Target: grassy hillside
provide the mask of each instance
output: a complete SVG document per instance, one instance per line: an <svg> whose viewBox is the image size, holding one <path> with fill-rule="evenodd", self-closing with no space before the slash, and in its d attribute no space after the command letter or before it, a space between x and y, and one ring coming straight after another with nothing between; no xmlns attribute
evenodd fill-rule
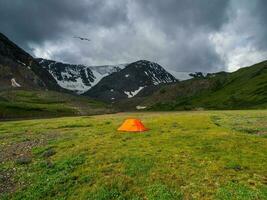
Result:
<svg viewBox="0 0 267 200"><path fill-rule="evenodd" d="M135 107L135 105L144 105L153 110L187 110L204 108L205 109L244 109L267 108L267 61L248 67L244 68L232 73L217 73L204 78L196 78L178 83L173 85L163 87L151 96L146 98L131 99L118 104L118 107L122 109L127 109L127 106Z"/></svg>
<svg viewBox="0 0 267 200"><path fill-rule="evenodd" d="M106 105L102 103L88 99L89 98L75 96L67 94L49 91L36 91L14 90L9 90L5 91L0 91L0 119L19 118L38 118L45 117L68 116L81 115L100 114L112 112L112 109Z"/></svg>
<svg viewBox="0 0 267 200"><path fill-rule="evenodd" d="M238 199L246 200L267 199L267 123L267 111L228 111L152 113L130 113L84 117L77 117L11 122L0 122L0 199L36 199L90 199L94 200L129 199L163 200L180 199L210 199L229 200ZM142 133L120 133L115 130L126 117L139 117L150 130Z"/></svg>

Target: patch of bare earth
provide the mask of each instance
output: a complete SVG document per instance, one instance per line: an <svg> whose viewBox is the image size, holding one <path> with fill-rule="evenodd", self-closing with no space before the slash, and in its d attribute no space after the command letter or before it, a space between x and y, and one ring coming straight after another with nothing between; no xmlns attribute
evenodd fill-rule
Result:
<svg viewBox="0 0 267 200"><path fill-rule="evenodd" d="M0 155L0 163L8 161L13 161L19 159L23 157L31 158L32 156L31 151L33 147L44 145L45 141L43 140L31 140L29 141L25 141L13 144L5 145L2 150L1 148Z"/></svg>
<svg viewBox="0 0 267 200"><path fill-rule="evenodd" d="M6 170L0 171L0 197L1 199L1 194L7 193L11 193L11 192L15 191L16 185L14 179L15 169L10 169Z"/></svg>
<svg viewBox="0 0 267 200"><path fill-rule="evenodd" d="M6 162L11 161L16 163L17 164L27 164L31 162L32 158L32 154L31 152L32 148L46 144L44 140L34 140L32 141L25 141L14 144L5 145L0 148L0 164L4 164ZM1 198L1 194L10 193L14 192L18 186L19 187L20 187L20 183L16 183L15 178L16 172L16 168L9 168L0 171L0 196Z"/></svg>
<svg viewBox="0 0 267 200"><path fill-rule="evenodd" d="M39 137L38 139L34 138L19 142L15 143L11 143L3 145L0 145L0 165L3 165L8 162L14 162L17 166L20 165L25 165L31 163L32 159L33 159L32 150L33 148L47 145L48 141L52 140L56 140L60 135L59 131L54 133L48 133ZM1 195L6 194L10 194L14 192L19 188L25 186L24 183L20 183L15 180L17 170L15 166L14 168L9 168L2 170L0 168L0 198L1 200Z"/></svg>

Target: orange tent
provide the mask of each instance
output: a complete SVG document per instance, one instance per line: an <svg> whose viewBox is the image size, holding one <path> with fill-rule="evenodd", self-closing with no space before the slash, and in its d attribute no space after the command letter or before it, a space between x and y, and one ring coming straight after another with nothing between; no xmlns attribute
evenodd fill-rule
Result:
<svg viewBox="0 0 267 200"><path fill-rule="evenodd" d="M124 123L116 130L120 131L137 132L141 132L146 131L149 129L147 128L142 124L141 120L137 119L128 119L124 121Z"/></svg>

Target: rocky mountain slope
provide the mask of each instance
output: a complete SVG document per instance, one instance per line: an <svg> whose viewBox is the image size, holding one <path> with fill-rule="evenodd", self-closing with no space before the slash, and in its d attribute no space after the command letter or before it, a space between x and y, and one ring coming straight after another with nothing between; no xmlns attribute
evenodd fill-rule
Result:
<svg viewBox="0 0 267 200"><path fill-rule="evenodd" d="M34 59L34 58L19 47L8 39L7 37L0 33L0 90L13 88L36 89L48 89L53 90L62 91L62 88L58 86L56 82L50 74L45 70L41 67L39 65Z"/></svg>
<svg viewBox="0 0 267 200"><path fill-rule="evenodd" d="M171 84L177 82L177 79L169 73L162 67L156 63L144 60L139 61L135 62L128 65L124 68L117 72L113 73L108 76L104 77L100 82L87 92L83 94L85 95L108 102L114 102L118 101L122 99L132 98L136 96L144 95L148 95L157 89L160 85L167 84Z"/></svg>

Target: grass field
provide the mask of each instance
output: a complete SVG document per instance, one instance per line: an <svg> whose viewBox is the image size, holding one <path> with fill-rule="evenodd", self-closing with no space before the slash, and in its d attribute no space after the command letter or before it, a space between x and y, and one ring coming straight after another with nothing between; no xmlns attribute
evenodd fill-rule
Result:
<svg viewBox="0 0 267 200"><path fill-rule="evenodd" d="M226 111L135 113L126 113L85 117L73 117L49 119L7 122L0 122L0 199L96 199L100 200L121 199L147 199L152 200L187 199L252 200L267 199L267 110L256 110L254 111ZM120 133L115 130L126 117L139 117L150 130L142 133Z"/></svg>

